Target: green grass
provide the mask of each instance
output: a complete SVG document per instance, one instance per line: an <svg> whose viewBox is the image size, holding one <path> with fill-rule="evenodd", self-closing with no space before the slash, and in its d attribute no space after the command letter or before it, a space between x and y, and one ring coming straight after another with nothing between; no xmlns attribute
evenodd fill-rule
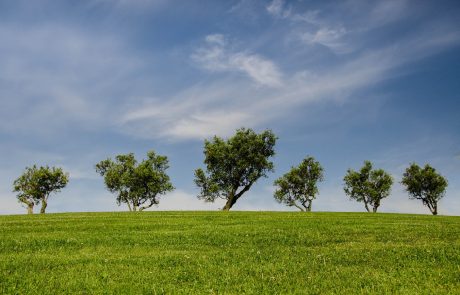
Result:
<svg viewBox="0 0 460 295"><path fill-rule="evenodd" d="M143 212L139 213L83 213L11 216L0 216L0 292L12 294L99 294L122 293L145 294L230 294L248 293L259 294L343 294L347 293L410 294L460 294L460 217L383 214L349 213L227 212Z"/></svg>

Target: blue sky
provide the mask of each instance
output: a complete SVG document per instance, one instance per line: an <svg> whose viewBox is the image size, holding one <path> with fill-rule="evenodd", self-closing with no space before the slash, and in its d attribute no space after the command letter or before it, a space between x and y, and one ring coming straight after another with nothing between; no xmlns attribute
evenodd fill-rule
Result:
<svg viewBox="0 0 460 295"><path fill-rule="evenodd" d="M276 148L275 173L261 180L233 207L238 210L293 210L274 202L272 182L309 154L317 158L324 166L326 180L320 184L320 194L313 204L313 211L363 211L363 205L347 199L342 189L342 178L348 168L358 169L366 159L391 173L395 180L391 196L383 201L380 212L430 213L420 202L410 200L399 183L403 171L411 162L430 163L448 178L449 186L445 197L440 203L440 214L460 215L460 6L458 1L281 1L242 0L238 1L172 1L160 0L14 1L0 0L0 182L0 214L26 213L12 193L12 183L26 167L35 164L60 166L70 173L71 181L63 191L49 200L48 212L127 210L116 205L114 196L105 190L102 180L93 167L98 161L122 153L133 152L141 159L150 148L169 157L171 167L169 171L176 190L162 198L156 210L213 210L222 207L222 203L209 204L196 199L198 190L193 183L193 170L203 166L203 140L214 135L229 136L242 125L257 130L272 129L279 138Z"/></svg>

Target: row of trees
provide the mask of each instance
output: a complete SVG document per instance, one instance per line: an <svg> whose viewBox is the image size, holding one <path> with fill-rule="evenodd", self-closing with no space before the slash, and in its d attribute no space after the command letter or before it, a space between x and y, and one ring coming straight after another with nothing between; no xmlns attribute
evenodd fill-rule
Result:
<svg viewBox="0 0 460 295"><path fill-rule="evenodd" d="M293 206L298 208L302 211L311 211L312 202L318 193L317 183L324 179L322 166L312 157L306 157L298 167L294 167L287 173L275 181L274 184L277 188L274 195L276 200L289 206ZM365 208L369 212L377 212L382 200L390 195L393 179L390 174L381 169L374 170L370 161L365 161L363 167L358 171L349 169L344 178L344 191L350 198L363 203ZM437 215L437 203L444 195L447 185L447 181L444 177L437 173L435 169L428 165L422 168L413 162L404 172L401 184L403 184L411 199L417 199L422 201L424 205L428 207L430 211L433 215Z"/></svg>
<svg viewBox="0 0 460 295"><path fill-rule="evenodd" d="M274 170L274 165L269 159L275 155L274 148L277 138L269 129L258 134L251 129L242 128L237 130L235 135L226 140L216 136L204 142L205 169L195 169L195 183L200 190L198 198L208 202L213 202L218 198L226 201L223 210L230 210L233 206L261 177L265 177ZM108 190L115 194L118 205L127 204L129 211L141 211L158 204L160 196L175 190L166 171L169 167L167 157L158 155L153 151L148 151L147 158L138 163L133 153L116 156L114 160L108 158L95 165L96 171L102 176ZM302 211L311 211L313 201L318 194L318 182L324 181L324 168L312 157L308 157L274 182L275 189L274 198L281 203L296 207ZM29 214L33 213L33 206L41 203L41 213L45 213L50 194L64 188L68 182L69 176L61 168L39 167L34 166L29 168L13 183L18 200L26 206ZM344 191L350 198L363 203L368 212L377 212L382 200L389 196L393 182L391 175L381 169L373 169L371 161L365 161L363 167L358 171L349 169L344 178ZM423 169L414 163L406 169L401 182L412 199L419 199L428 207L433 215L437 215L437 203L444 195L447 185L447 180L427 164Z"/></svg>

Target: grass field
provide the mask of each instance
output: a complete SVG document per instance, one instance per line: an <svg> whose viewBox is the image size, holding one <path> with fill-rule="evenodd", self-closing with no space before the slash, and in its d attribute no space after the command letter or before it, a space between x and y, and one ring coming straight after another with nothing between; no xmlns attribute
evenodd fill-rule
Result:
<svg viewBox="0 0 460 295"><path fill-rule="evenodd" d="M14 294L76 294L130 293L137 294L161 294L165 293L210 294L246 293L261 294L289 293L306 294L351 293L460 294L460 217L356 213L218 212L142 212L138 213L81 213L11 216L0 216L0 292Z"/></svg>

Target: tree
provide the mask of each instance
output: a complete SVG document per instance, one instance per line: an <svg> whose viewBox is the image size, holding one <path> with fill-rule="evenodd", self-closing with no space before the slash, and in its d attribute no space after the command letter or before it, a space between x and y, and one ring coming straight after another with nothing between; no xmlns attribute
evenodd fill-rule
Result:
<svg viewBox="0 0 460 295"><path fill-rule="evenodd" d="M27 167L25 172L17 179L13 182L13 192L17 192L17 198L19 202L25 204L27 208L27 214L33 214L34 205L38 205L39 199L34 197L34 188L32 179L36 168L34 165L32 168Z"/></svg>
<svg viewBox="0 0 460 295"><path fill-rule="evenodd" d="M290 171L274 181L274 185L278 187L274 194L274 198L280 203L284 203L289 206L293 206L303 211L311 212L312 200L315 199L318 192L317 182L324 180L323 169L319 162L312 157L306 157L298 167L292 167Z"/></svg>
<svg viewBox="0 0 460 295"><path fill-rule="evenodd" d="M372 211L375 213L380 205L382 199L389 196L393 182L392 177L382 169L372 170L372 163L369 161L365 161L363 166L359 172L348 169L347 173L344 178L344 191L350 198L360 202L364 202L365 207L368 212L370 212L369 206L372 206Z"/></svg>
<svg viewBox="0 0 460 295"><path fill-rule="evenodd" d="M413 162L406 170L404 174L401 182L406 188L406 190L409 194L409 199L415 199L422 200L423 204L428 207L430 211L433 215L437 215L437 203L444 195L448 184L447 180L432 167L430 165L426 164L423 169Z"/></svg>
<svg viewBox="0 0 460 295"><path fill-rule="evenodd" d="M13 191L18 193L17 196L18 200L26 205L28 210L28 214L32 214L34 205L38 205L41 201L42 207L41 205L40 213L44 214L48 204L48 199L52 192L58 192L67 185L69 178L68 173L63 172L61 168L42 166L38 167L35 165L31 167L26 167L25 172L13 182Z"/></svg>
<svg viewBox="0 0 460 295"><path fill-rule="evenodd" d="M105 185L110 192L117 194L117 204L126 203L130 211L142 211L155 205L159 204L159 196L175 189L174 188L166 171L169 167L167 157L158 155L152 150L147 153L147 158L138 164L133 153L119 155L115 157L115 162L109 158L100 162L96 166L96 170L104 179Z"/></svg>
<svg viewBox="0 0 460 295"><path fill-rule="evenodd" d="M237 130L235 135L226 140L216 136L211 140L205 140L204 149L206 173L201 169L195 170L195 183L201 190L198 198L208 202L214 202L218 197L227 201L222 210L228 211L244 193L248 191L255 182L261 177L266 177L268 172L273 171L273 163L268 159L275 155L274 147L277 138L272 131L266 130L258 135L251 129L242 128Z"/></svg>

